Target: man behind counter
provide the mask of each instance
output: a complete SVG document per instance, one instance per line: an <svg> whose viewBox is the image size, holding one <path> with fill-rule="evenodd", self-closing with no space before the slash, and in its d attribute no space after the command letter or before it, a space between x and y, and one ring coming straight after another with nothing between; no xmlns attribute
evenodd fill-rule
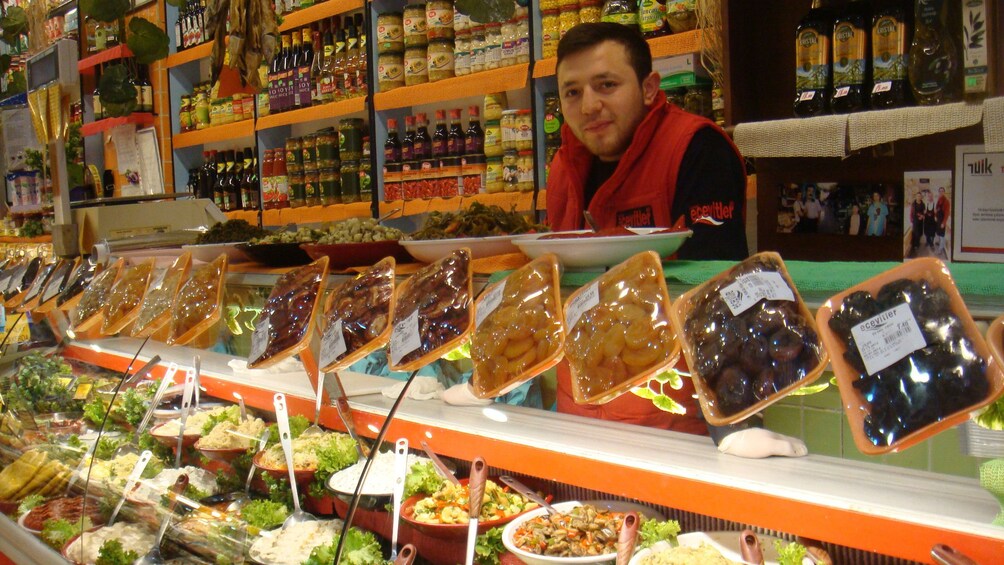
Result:
<svg viewBox="0 0 1004 565"><path fill-rule="evenodd" d="M557 80L563 117L562 144L551 165L547 187L547 206L551 227L556 230L582 229L584 208L589 210L601 228L623 225L635 227L669 227L682 216L694 234L678 251L679 258L740 260L748 256L744 219L746 175L739 152L721 129L707 119L686 112L668 103L659 88L660 76L653 71L649 45L636 30L614 23L590 23L577 25L562 38L558 47ZM567 363L558 368L558 411L592 417L698 434L708 433L688 378L673 398L686 408L686 415L673 415L655 408L652 402L629 393L601 406L577 405L572 398Z"/></svg>

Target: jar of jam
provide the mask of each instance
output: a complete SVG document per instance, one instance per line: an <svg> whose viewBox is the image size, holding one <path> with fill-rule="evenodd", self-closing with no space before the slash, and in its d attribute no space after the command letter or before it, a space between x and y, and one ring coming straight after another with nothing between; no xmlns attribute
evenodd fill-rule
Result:
<svg viewBox="0 0 1004 565"><path fill-rule="evenodd" d="M341 192L341 201L345 203L360 202L359 169L359 161L349 161L343 161L340 168Z"/></svg>
<svg viewBox="0 0 1004 565"><path fill-rule="evenodd" d="M404 79L405 85L410 86L427 83L429 80L428 71L427 48L425 44L420 46L411 46L406 48L404 58Z"/></svg>
<svg viewBox="0 0 1004 565"><path fill-rule="evenodd" d="M295 173L302 173L303 169L303 163L302 142L300 137L291 137L286 140L285 148L286 160L286 169L291 175Z"/></svg>
<svg viewBox="0 0 1004 565"><path fill-rule="evenodd" d="M363 135L364 121L360 118L344 118L339 121L339 156L342 161L357 161L362 158Z"/></svg>
<svg viewBox="0 0 1004 565"><path fill-rule="evenodd" d="M317 132L315 138L316 146L317 166L320 168L336 167L340 165L339 160L339 137L334 128L326 128Z"/></svg>
<svg viewBox="0 0 1004 565"><path fill-rule="evenodd" d="M332 167L327 167L319 169L318 176L320 187L320 201L322 205L329 205L341 203L340 171Z"/></svg>
<svg viewBox="0 0 1004 565"><path fill-rule="evenodd" d="M321 204L320 194L319 171L316 169L305 169L304 174L304 193L306 206L316 206Z"/></svg>

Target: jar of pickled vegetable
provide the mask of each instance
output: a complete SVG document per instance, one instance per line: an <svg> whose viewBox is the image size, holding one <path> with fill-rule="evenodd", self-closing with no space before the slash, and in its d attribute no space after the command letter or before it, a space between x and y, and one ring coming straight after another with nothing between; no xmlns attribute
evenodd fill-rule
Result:
<svg viewBox="0 0 1004 565"><path fill-rule="evenodd" d="M427 37L429 41L441 39L451 40L454 39L454 10L452 0L429 0L426 4L426 15Z"/></svg>
<svg viewBox="0 0 1004 565"><path fill-rule="evenodd" d="M486 46L485 27L481 25L471 27L471 73L481 72L485 70L485 52Z"/></svg>
<svg viewBox="0 0 1004 565"><path fill-rule="evenodd" d="M339 156L342 161L358 161L362 156L364 120L360 118L346 118L339 121Z"/></svg>
<svg viewBox="0 0 1004 565"><path fill-rule="evenodd" d="M297 173L290 172L288 176L289 180L289 188L290 194L289 201L290 207L296 208L306 206L305 179L304 172L295 172Z"/></svg>
<svg viewBox="0 0 1004 565"><path fill-rule="evenodd" d="M530 59L529 40L529 19L527 15L517 16L516 23L516 61L518 64L529 63Z"/></svg>
<svg viewBox="0 0 1004 565"><path fill-rule="evenodd" d="M183 95L181 98L181 104L179 110L179 127L181 132L187 132L193 129L191 96L187 95Z"/></svg>
<svg viewBox="0 0 1004 565"><path fill-rule="evenodd" d="M304 184L305 206L316 206L321 204L320 193L319 171L316 169L305 169L304 174Z"/></svg>
<svg viewBox="0 0 1004 565"><path fill-rule="evenodd" d="M513 192L518 191L519 176L518 171L519 157L518 152L514 149L510 149L505 151L502 161L502 180L505 192Z"/></svg>
<svg viewBox="0 0 1004 565"><path fill-rule="evenodd" d="M416 3L405 6L403 14L404 42L404 47L421 46L426 45L428 40L427 32L426 9L426 5L422 3Z"/></svg>
<svg viewBox="0 0 1004 565"><path fill-rule="evenodd" d="M486 120L484 128L484 152L487 157L501 157L504 151L501 138L501 126L499 120Z"/></svg>
<svg viewBox="0 0 1004 565"><path fill-rule="evenodd" d="M696 0L668 0L666 3L666 20L672 33L681 33L693 30L697 28L696 8Z"/></svg>
<svg viewBox="0 0 1004 565"><path fill-rule="evenodd" d="M580 23L595 23L601 21L602 13L603 0L581 0L579 10L579 17Z"/></svg>
<svg viewBox="0 0 1004 565"><path fill-rule="evenodd" d="M427 49L428 81L437 81L455 77L454 44L452 40L442 39L430 41Z"/></svg>
<svg viewBox="0 0 1004 565"><path fill-rule="evenodd" d="M320 189L320 201L322 205L330 205L340 203L340 172L332 167L319 169L318 173L318 177Z"/></svg>
<svg viewBox="0 0 1004 565"><path fill-rule="evenodd" d="M516 112L513 124L513 129L514 145L517 150L532 150L533 146L533 119L531 110L527 109L521 109Z"/></svg>
<svg viewBox="0 0 1004 565"><path fill-rule="evenodd" d="M504 191L503 172L503 161L502 157L488 157L486 166L485 189L487 193L495 193Z"/></svg>
<svg viewBox="0 0 1004 565"><path fill-rule="evenodd" d="M518 154L517 169L518 167L518 178L517 187L520 192L532 192L534 188L534 159L532 150L520 150Z"/></svg>
<svg viewBox="0 0 1004 565"><path fill-rule="evenodd" d="M490 70L499 68L501 61L502 43L501 22L491 22L485 26L485 69Z"/></svg>
<svg viewBox="0 0 1004 565"><path fill-rule="evenodd" d="M454 68L456 76L463 76L471 73L471 38L470 31L458 31L455 38L454 45Z"/></svg>
<svg viewBox="0 0 1004 565"><path fill-rule="evenodd" d="M378 57L377 68L377 77L380 92L386 92L399 87L405 86L404 65L404 55L402 51L391 51L389 52L381 52Z"/></svg>
<svg viewBox="0 0 1004 565"><path fill-rule="evenodd" d="M340 169L341 191L341 201L344 203L358 202L360 198L359 171L359 161L343 161Z"/></svg>
<svg viewBox="0 0 1004 565"><path fill-rule="evenodd" d="M300 137L291 137L286 140L285 148L286 160L286 166L287 172L291 174L296 173L302 173L303 169L303 165L302 142Z"/></svg>
<svg viewBox="0 0 1004 565"><path fill-rule="evenodd" d="M427 48L424 44L420 46L413 46L406 48L404 59L404 75L405 85L410 86L427 83L429 80L428 71Z"/></svg>
<svg viewBox="0 0 1004 565"><path fill-rule="evenodd" d="M380 54L387 52L401 52L404 48L404 39L403 16L402 12L393 11L389 11L378 14L377 19L377 27L376 31L377 45Z"/></svg>
<svg viewBox="0 0 1004 565"><path fill-rule="evenodd" d="M516 122L518 110L513 109L503 111L500 123L501 133L501 140L502 150L507 151L513 149L517 149L516 144Z"/></svg>
<svg viewBox="0 0 1004 565"><path fill-rule="evenodd" d="M319 168L335 167L339 166L339 137L334 128L326 128L317 132L315 139L316 145L317 164Z"/></svg>
<svg viewBox="0 0 1004 565"><path fill-rule="evenodd" d="M542 34L542 51L543 57L552 57L556 55L557 49L557 44L560 38L560 12L557 8L543 11L541 18Z"/></svg>
<svg viewBox="0 0 1004 565"><path fill-rule="evenodd" d="M316 170L318 167L316 145L316 134L309 134L302 137L301 146L302 162L304 170Z"/></svg>
<svg viewBox="0 0 1004 565"><path fill-rule="evenodd" d="M372 200L372 187L370 149L369 136L363 137L363 151L362 158L359 163L359 200L363 202L368 202Z"/></svg>

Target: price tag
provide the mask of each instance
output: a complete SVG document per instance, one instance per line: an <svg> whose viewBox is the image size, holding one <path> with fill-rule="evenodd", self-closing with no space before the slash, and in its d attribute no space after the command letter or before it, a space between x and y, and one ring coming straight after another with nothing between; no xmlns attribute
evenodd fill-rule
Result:
<svg viewBox="0 0 1004 565"><path fill-rule="evenodd" d="M794 294L781 274L777 272L758 272L739 276L734 282L726 286L720 291L720 295L730 309L733 315L738 316L763 299L776 300L794 301Z"/></svg>
<svg viewBox="0 0 1004 565"><path fill-rule="evenodd" d="M865 321L852 328L852 334L867 371L870 376L892 365L917 350L928 346L908 304L901 304Z"/></svg>
<svg viewBox="0 0 1004 565"><path fill-rule="evenodd" d="M567 328L573 329L583 314L599 304L599 297L598 284L595 282L586 287L567 304L566 309L566 316Z"/></svg>
<svg viewBox="0 0 1004 565"><path fill-rule="evenodd" d="M813 90L809 90L807 91L803 91L799 97L799 101L809 101L814 99L816 92Z"/></svg>
<svg viewBox="0 0 1004 565"><path fill-rule="evenodd" d="M392 333L390 343L390 355L391 365L398 365L403 358L412 352L421 348L421 339L419 331L418 308L411 315L395 324Z"/></svg>
<svg viewBox="0 0 1004 565"><path fill-rule="evenodd" d="M836 89L833 98L839 98L847 96L849 93L849 86L843 86Z"/></svg>
<svg viewBox="0 0 1004 565"><path fill-rule="evenodd" d="M886 92L891 91L892 81L883 81L875 83L873 88L872 93L877 93Z"/></svg>
<svg viewBox="0 0 1004 565"><path fill-rule="evenodd" d="M252 335L251 344L248 359L249 363L258 359L265 353L268 342L270 325L268 316L258 320Z"/></svg>
<svg viewBox="0 0 1004 565"><path fill-rule="evenodd" d="M347 347L344 338L342 323L341 319L337 319L329 325L322 338L320 352L320 367L326 367L337 360L347 351Z"/></svg>
<svg viewBox="0 0 1004 565"><path fill-rule="evenodd" d="M504 297L504 292L507 280L503 280L490 290L477 305L475 314L476 320L476 327L480 326L483 321L500 305Z"/></svg>

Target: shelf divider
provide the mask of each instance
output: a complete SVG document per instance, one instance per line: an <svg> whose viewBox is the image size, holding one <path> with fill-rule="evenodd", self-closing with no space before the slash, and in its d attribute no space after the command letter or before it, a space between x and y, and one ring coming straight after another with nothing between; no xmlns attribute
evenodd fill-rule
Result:
<svg viewBox="0 0 1004 565"><path fill-rule="evenodd" d="M401 87L385 92L375 93L374 98L375 110L383 110L408 107L416 105L447 101L466 97L510 90L523 89L527 84L528 64L519 64L409 87Z"/></svg>
<svg viewBox="0 0 1004 565"><path fill-rule="evenodd" d="M259 131L287 125L311 122L328 118L334 118L365 111L365 97L360 97L314 106L299 109L261 117L256 122L255 129Z"/></svg>
<svg viewBox="0 0 1004 565"><path fill-rule="evenodd" d="M225 141L254 136L254 120L249 119L238 122L211 127L206 129L176 134L173 137L173 147L176 149L203 145L207 143Z"/></svg>

